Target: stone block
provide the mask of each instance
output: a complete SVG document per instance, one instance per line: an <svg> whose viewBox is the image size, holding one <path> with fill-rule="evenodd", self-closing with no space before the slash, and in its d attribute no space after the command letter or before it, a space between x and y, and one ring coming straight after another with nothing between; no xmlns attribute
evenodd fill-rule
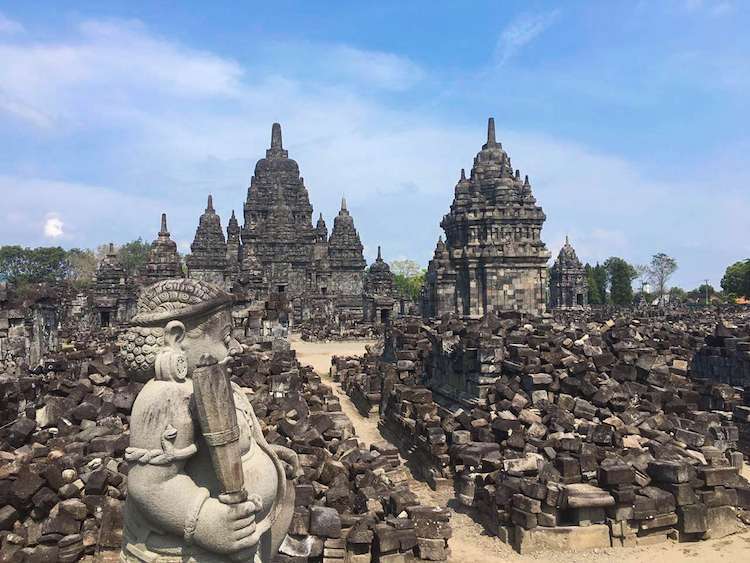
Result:
<svg viewBox="0 0 750 563"><path fill-rule="evenodd" d="M582 551L610 547L610 530L606 524L598 524L586 527L570 526L564 526L552 528L537 527L532 530L527 530L518 526L514 527L512 545L516 551L523 555L543 551Z"/></svg>

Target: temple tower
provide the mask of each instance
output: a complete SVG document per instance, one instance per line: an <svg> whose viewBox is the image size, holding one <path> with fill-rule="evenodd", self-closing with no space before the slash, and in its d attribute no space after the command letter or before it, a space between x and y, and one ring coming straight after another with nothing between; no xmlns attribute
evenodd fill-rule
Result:
<svg viewBox="0 0 750 563"><path fill-rule="evenodd" d="M561 249L555 262L550 270L550 308L583 308L588 306L588 281L584 267L578 258L566 235L565 243Z"/></svg>
<svg viewBox="0 0 750 563"><path fill-rule="evenodd" d="M266 157L257 161L244 206L244 224L241 230L241 244L252 246L255 255L261 263L271 292L281 291L287 293L290 300L294 300L310 288L312 276L313 251L316 239L316 234L312 224L312 207L297 162L288 157L288 151L283 148L281 126L275 122L272 127L270 148L266 152Z"/></svg>
<svg viewBox="0 0 750 563"><path fill-rule="evenodd" d="M215 212L211 195L209 195L205 211L200 217L194 240L191 246L191 253L186 260L188 271L188 277L208 282L223 288L225 284L227 265L227 246L219 215Z"/></svg>
<svg viewBox="0 0 750 563"><path fill-rule="evenodd" d="M227 274L229 285L233 285L233 281L238 277L240 271L241 249L241 242L240 233L241 231L233 209L231 215L227 228L227 233L226 244L227 250L226 254L227 270Z"/></svg>
<svg viewBox="0 0 750 563"><path fill-rule="evenodd" d="M156 239L152 243L147 262L142 273L145 285L150 285L159 281L167 279L183 277L182 269L176 243L171 239L169 231L167 227L167 217L165 213L161 214L161 227Z"/></svg>
<svg viewBox="0 0 750 563"><path fill-rule="evenodd" d="M447 311L477 317L494 310L514 310L530 313L542 313L546 307L547 262L550 255L541 239L541 230L546 217L533 196L528 176L522 181L519 172L513 169L510 158L496 138L494 119L489 117L486 142L476 156L468 180L463 171L455 189L454 199L448 214L443 217L441 225L446 234L445 251L436 249L435 263L429 267L425 292L425 314L438 317Z"/></svg>
<svg viewBox="0 0 750 563"><path fill-rule="evenodd" d="M347 210L346 200L342 198L341 208L338 215L334 220L334 225L328 243L328 263L330 267L331 277L330 287L328 289L329 294L334 294L337 298L337 305L340 310L344 310L361 315L362 307L362 298L364 287L364 271L366 264L363 255L363 246L351 216Z"/></svg>
<svg viewBox="0 0 750 563"><path fill-rule="evenodd" d="M395 312L394 308L397 303L398 292L395 286L395 277L389 266L382 258L381 248L379 245L376 261L367 269L365 277L365 320L376 323L387 323L391 316Z"/></svg>
<svg viewBox="0 0 750 563"><path fill-rule="evenodd" d="M98 325L102 327L114 326L129 321L135 311L135 294L129 282L126 270L122 266L119 260L113 244L109 243L106 254L98 266L93 289L93 301L96 312Z"/></svg>

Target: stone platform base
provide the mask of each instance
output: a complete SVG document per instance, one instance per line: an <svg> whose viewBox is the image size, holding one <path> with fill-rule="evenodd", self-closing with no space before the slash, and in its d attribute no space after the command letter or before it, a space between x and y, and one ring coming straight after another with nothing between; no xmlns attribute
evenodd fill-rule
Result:
<svg viewBox="0 0 750 563"><path fill-rule="evenodd" d="M511 545L519 554L526 554L541 551L579 551L611 547L610 533L609 526L602 524L582 527L576 526L563 526L551 528L538 527L529 531L516 525L512 530Z"/></svg>

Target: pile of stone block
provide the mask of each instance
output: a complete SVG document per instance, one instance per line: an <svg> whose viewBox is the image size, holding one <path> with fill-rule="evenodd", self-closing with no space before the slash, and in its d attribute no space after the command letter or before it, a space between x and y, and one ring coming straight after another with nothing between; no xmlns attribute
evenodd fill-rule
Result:
<svg viewBox="0 0 750 563"><path fill-rule="evenodd" d="M422 359L424 369L414 377L421 385L397 384L387 387L389 373L383 370L383 405L380 424L398 437L394 441L428 474L454 478L459 500L475 509L490 530L522 551L541 545L562 547L648 544L671 537L689 539L720 536L738 530L750 509L750 484L738 474L744 458L739 448L740 424L746 424L748 413L741 388L690 379L690 361L712 325L703 314L693 326L689 314L643 318L624 316L599 322L588 321L563 324L548 317L531 319L511 314L471 321L448 317L421 327L409 341L396 342L395 353L411 352ZM415 344L426 340L432 345L427 355ZM679 467L674 476L664 468Z"/></svg>
<svg viewBox="0 0 750 563"><path fill-rule="evenodd" d="M447 540L450 536L449 512L421 505L406 483L409 475L402 465L396 448L384 441L365 448L357 440L351 423L341 410L340 403L331 390L311 369L298 365L293 351L277 352L272 355L247 353L240 356L233 372L238 384L253 390L248 395L263 425L267 441L293 448L299 455L303 473L296 483L296 505L294 519L287 538L282 546L280 561L318 561L321 556L326 561L405 561L413 558L442 562L448 558Z"/></svg>
<svg viewBox="0 0 750 563"><path fill-rule="evenodd" d="M73 343L32 371L22 362L6 363L13 368L0 375L4 422L0 432L0 560L32 562L91 560L99 551L119 551L122 535L122 512L127 493L127 464L122 459L129 442L128 426L131 409L142 383L131 382L118 362L114 335L103 331L86 343ZM384 442L366 448L359 442L335 395L310 368L301 367L289 347L267 342L247 346L234 365L233 381L243 387L253 405L268 442L292 447L299 455L302 473L295 481L296 503L293 523L279 556L279 561L405 561L414 559L447 560L450 529L446 513L422 506L407 486L408 476L395 447Z"/></svg>
<svg viewBox="0 0 750 563"><path fill-rule="evenodd" d="M118 549L122 538L122 507L126 495L127 467L122 458L129 441L128 418L140 385L129 382L111 360L112 356L106 349L75 351L58 360L44 362L41 373L26 373L14 387L5 374L2 388L8 417L11 404L17 408L16 417L0 431L0 534L2 538L0 557L3 561L75 561L100 549Z"/></svg>
<svg viewBox="0 0 750 563"><path fill-rule="evenodd" d="M382 397L382 370L376 366L374 362L362 362L359 358L333 356L330 373L334 381L340 384L359 411L365 417L378 414Z"/></svg>

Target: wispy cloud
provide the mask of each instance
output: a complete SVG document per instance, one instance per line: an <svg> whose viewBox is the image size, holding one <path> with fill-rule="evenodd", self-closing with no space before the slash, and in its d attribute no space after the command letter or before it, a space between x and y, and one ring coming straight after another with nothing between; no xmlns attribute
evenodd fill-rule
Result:
<svg viewBox="0 0 750 563"><path fill-rule="evenodd" d="M501 67L525 46L530 43L556 22L560 14L560 10L553 10L548 12L522 15L510 22L502 31L497 42L495 53L496 66Z"/></svg>
<svg viewBox="0 0 750 563"><path fill-rule="evenodd" d="M14 34L23 33L25 30L24 26L20 23L11 19L4 15L5 14L0 13L0 34Z"/></svg>

